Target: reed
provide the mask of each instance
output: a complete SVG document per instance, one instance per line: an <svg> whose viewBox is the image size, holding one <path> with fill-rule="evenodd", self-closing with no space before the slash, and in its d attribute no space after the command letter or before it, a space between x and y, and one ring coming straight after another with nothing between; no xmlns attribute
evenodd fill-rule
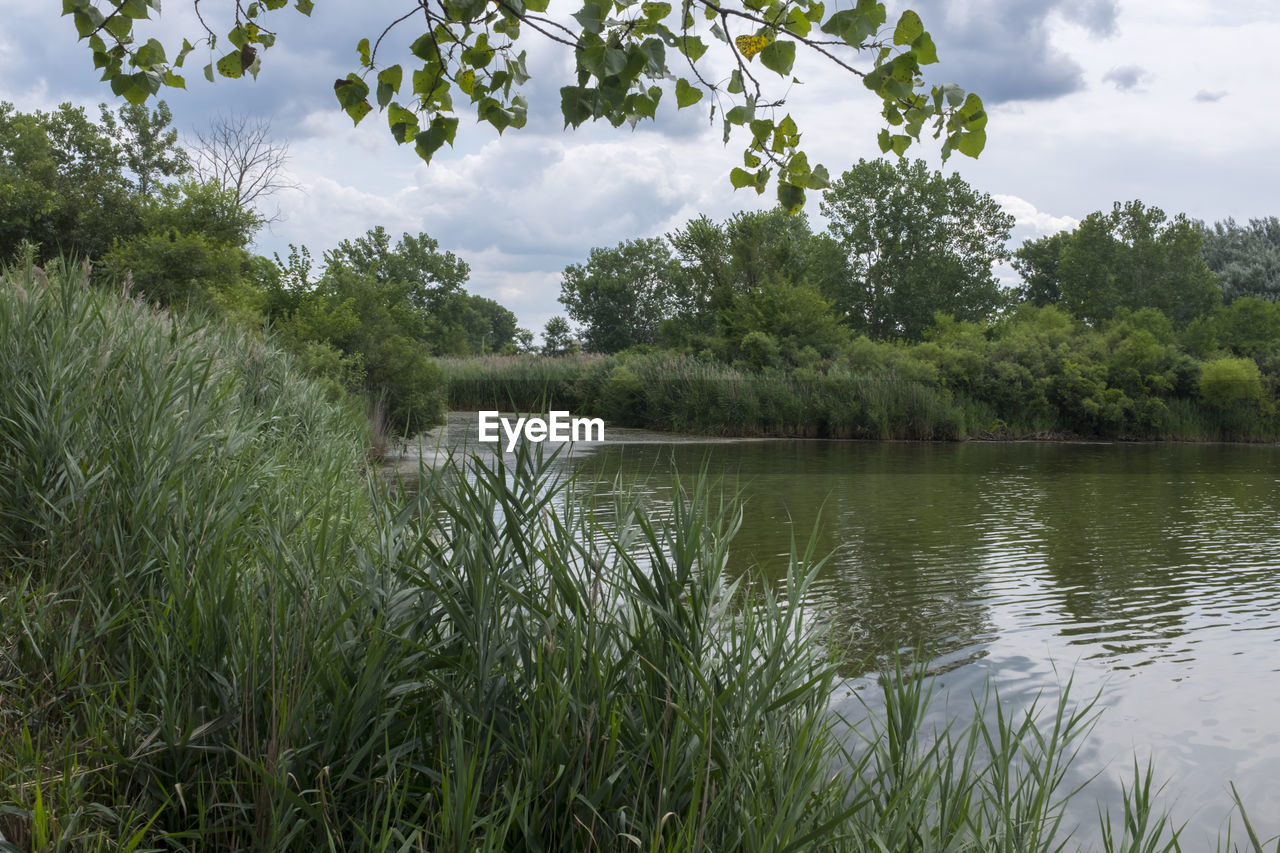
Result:
<svg viewBox="0 0 1280 853"><path fill-rule="evenodd" d="M1014 714L988 696L995 711L941 732L925 729L930 683L922 671L890 666L882 681L886 707L843 722L830 711L838 660L802 604L821 563L813 538L791 549L787 584L777 589L726 575L726 554L740 518L735 503L702 474L679 485L671 507L656 513L619 493L608 524L598 521L549 457L522 451L513 462L473 458L422 472L414 489L392 487L369 471L364 415L336 405L268 343L194 319L173 317L88 287L83 269L6 269L0 279L0 845L20 851L302 850L1056 850L1069 841L1060 828L1063 773L1094 712L1067 699ZM1107 849L1166 849L1169 828L1153 815L1148 783L1127 791L1123 825ZM715 390L725 374L689 364L683 380Z"/></svg>

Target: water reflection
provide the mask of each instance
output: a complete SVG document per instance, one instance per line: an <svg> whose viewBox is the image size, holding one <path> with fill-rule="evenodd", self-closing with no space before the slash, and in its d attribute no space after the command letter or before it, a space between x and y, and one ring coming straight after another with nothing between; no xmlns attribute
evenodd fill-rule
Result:
<svg viewBox="0 0 1280 853"><path fill-rule="evenodd" d="M783 576L794 539L802 549L816 526L817 552L831 555L809 602L840 644L851 688L884 650L922 645L932 653L942 688L956 691L949 710L971 707L967 696L991 680L1010 703L1028 705L1042 690L1054 695L1069 676L1080 699L1101 691L1103 714L1076 767L1077 782L1097 774L1095 785L1105 797L1131 772L1131 756L1153 757L1186 830L1184 849L1210 848L1230 807L1227 780L1236 781L1260 833L1280 833L1280 789L1273 780L1280 765L1280 572L1280 448L1270 446L1018 443L904 444L804 441L673 441L669 437L612 431L606 444L576 449L563 464L577 468L588 503L607 514L614 482L630 483L659 515L670 505L672 475L706 470L747 500L729 568L777 580ZM1076 817L1088 827L1095 818L1091 802Z"/></svg>
<svg viewBox="0 0 1280 853"><path fill-rule="evenodd" d="M1280 451L1274 447L1195 445L969 444L883 444L783 441L707 444L605 445L584 460L588 478L647 480L647 493L658 505L670 497L664 485L672 468L686 473L706 467L747 498L731 568L781 578L793 537L803 545L818 522L818 551L832 555L811 602L832 627L852 677L861 676L883 650L924 644L935 656L945 684L965 695L992 679L1010 701L1027 701L1073 676L1078 697L1102 690L1104 714L1077 768L1082 779L1097 772L1113 789L1130 769L1129 756L1154 756L1164 776L1173 776L1179 819L1188 821L1189 849L1211 844L1229 807L1227 780L1238 782L1260 830L1280 833L1280 794L1271 781L1280 762L1280 735L1272 721L1280 707L1280 573L1277 497ZM1092 804L1080 818L1091 822Z"/></svg>

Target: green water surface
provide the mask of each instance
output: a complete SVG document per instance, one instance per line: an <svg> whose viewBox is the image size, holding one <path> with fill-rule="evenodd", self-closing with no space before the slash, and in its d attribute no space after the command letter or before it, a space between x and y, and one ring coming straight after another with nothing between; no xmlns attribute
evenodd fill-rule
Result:
<svg viewBox="0 0 1280 853"><path fill-rule="evenodd" d="M1231 808L1227 782L1237 783L1259 831L1280 833L1280 447L1208 444L1054 443L878 443L788 440L695 440L613 429L603 444L575 448L563 463L576 468L589 498L604 508L615 480L633 484L659 513L672 499L672 472L688 476L704 468L745 499L741 529L735 539L730 568L775 581L784 577L793 537L803 543L818 525L819 551L830 556L809 601L840 651L852 694L865 689L874 657L889 648L927 647L940 687L952 698L944 714L966 714L969 693L992 681L1007 701L1025 706L1041 691L1053 697L1069 677L1082 700L1100 691L1102 715L1075 768L1078 780L1098 775L1091 788L1103 798L1131 773L1132 757L1155 759L1159 778L1170 780L1162 801L1187 827L1184 850L1211 846ZM1094 820L1093 798L1078 815L1085 823ZM857 699L845 696L838 706L856 714Z"/></svg>

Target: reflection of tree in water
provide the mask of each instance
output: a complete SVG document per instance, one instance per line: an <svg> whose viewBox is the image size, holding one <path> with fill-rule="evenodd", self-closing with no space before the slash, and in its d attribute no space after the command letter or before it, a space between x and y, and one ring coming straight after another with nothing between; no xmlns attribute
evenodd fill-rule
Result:
<svg viewBox="0 0 1280 853"><path fill-rule="evenodd" d="M1207 589L1231 587L1238 596L1241 579L1238 546L1260 535L1246 521L1270 495L1256 468L1241 467L1239 449L1208 446L1135 446L1095 448L1063 447L1056 464L1046 466L1042 500L1027 503L1039 531L1044 570L1053 583L1062 611L1060 634L1072 645L1089 645L1092 655L1125 667L1144 664L1159 656L1184 654Z"/></svg>
<svg viewBox="0 0 1280 853"><path fill-rule="evenodd" d="M819 442L745 442L724 444L629 447L600 455L605 477L646 478L655 510L669 501L672 470L689 477L702 467L747 498L731 554L731 571L783 580L793 539L801 552L817 527L816 553L832 555L811 595L852 676L862 672L887 651L922 645L951 666L981 657L1001 633L1016 647L1020 636L1055 637L1052 645L1079 647L1062 657L1097 657L1123 668L1190 652L1191 631L1212 616L1232 625L1280 606L1273 566L1280 562L1280 544L1274 534L1276 478L1262 449L1209 446L1036 444L894 444Z"/></svg>

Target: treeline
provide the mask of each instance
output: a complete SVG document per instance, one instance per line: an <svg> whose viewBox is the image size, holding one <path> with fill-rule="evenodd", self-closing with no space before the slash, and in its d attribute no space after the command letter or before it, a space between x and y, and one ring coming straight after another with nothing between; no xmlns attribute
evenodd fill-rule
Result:
<svg viewBox="0 0 1280 853"><path fill-rule="evenodd" d="M589 412L636 426L729 433L912 438L1061 435L1143 438L1264 439L1280 434L1275 405L1280 353L1280 220L1225 221L1210 227L1135 201L1089 215L1074 229L1007 248L1013 221L992 198L916 162L862 161L837 180L821 204L830 226L816 233L805 218L774 211L738 214L722 224L701 217L663 238L640 239L592 251L586 263L565 269L561 297L584 350L611 356L545 371L558 378L549 391ZM488 362L482 365L446 364L452 404L535 404L539 393L530 364ZM1008 260L1023 278L1018 287L1001 286L992 267ZM565 318L555 319L550 351L571 352Z"/></svg>
<svg viewBox="0 0 1280 853"><path fill-rule="evenodd" d="M315 265L306 247L294 248L287 259L255 255L250 249L255 234L267 222L270 191L288 183L282 171L288 149L270 138L268 127L241 119L222 119L192 146L182 145L163 101L153 109L129 105L112 110L103 105L97 122L67 103L50 112L24 113L0 102L0 259L44 263L65 255L92 261L97 283L130 291L165 308L212 312L247 330L270 326L293 355L336 396L365 394L391 430L412 433L439 420L443 410L442 380L434 356L511 351L530 346L532 334L518 328L514 314L492 300L465 292L469 266L426 235L404 235L396 243L380 226L344 242Z"/></svg>

